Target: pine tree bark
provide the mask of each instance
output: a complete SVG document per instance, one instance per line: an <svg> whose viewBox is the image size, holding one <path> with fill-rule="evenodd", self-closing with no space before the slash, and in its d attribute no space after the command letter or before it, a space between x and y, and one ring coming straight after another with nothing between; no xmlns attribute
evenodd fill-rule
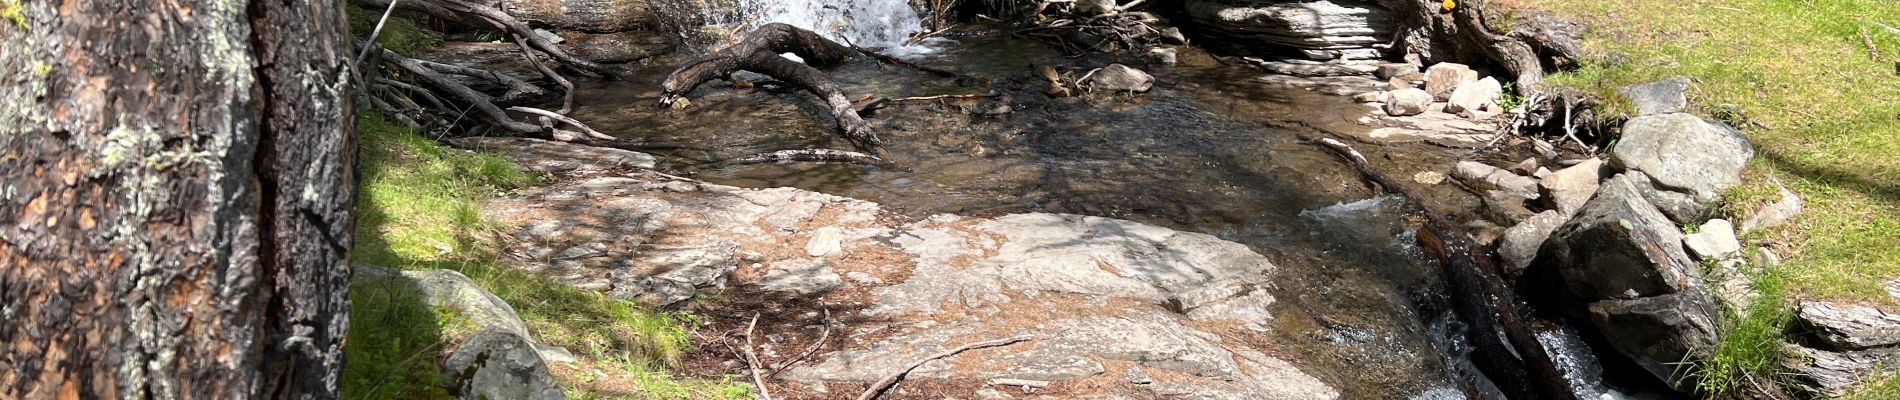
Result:
<svg viewBox="0 0 1900 400"><path fill-rule="evenodd" d="M301 0L242 2L228 0L5 1L0 11L19 11L19 19L0 19L0 398L335 398L342 364L354 199L354 159L344 3Z"/></svg>

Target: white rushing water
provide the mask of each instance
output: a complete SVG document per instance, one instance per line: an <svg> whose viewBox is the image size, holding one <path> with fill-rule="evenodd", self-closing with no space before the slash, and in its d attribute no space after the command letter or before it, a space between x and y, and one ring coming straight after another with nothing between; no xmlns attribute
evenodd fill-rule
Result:
<svg viewBox="0 0 1900 400"><path fill-rule="evenodd" d="M904 46L913 35L923 30L923 18L904 0L738 0L739 15L728 17L738 19L730 22L747 24L746 31L768 23L778 22L811 30L834 40L869 48L883 48L896 53L913 53L929 51L921 46Z"/></svg>

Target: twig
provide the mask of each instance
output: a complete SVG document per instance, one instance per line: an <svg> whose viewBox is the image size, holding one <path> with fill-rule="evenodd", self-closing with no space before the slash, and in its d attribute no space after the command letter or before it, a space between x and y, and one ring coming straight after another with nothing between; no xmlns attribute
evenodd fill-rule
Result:
<svg viewBox="0 0 1900 400"><path fill-rule="evenodd" d="M898 102L907 101L922 101L944 99L984 98L998 97L1000 95L993 91L992 92L973 94L950 94L927 96L907 97L889 98L885 100Z"/></svg>
<svg viewBox="0 0 1900 400"><path fill-rule="evenodd" d="M758 313L754 313L747 330L745 337L744 355L749 366L751 373L752 380L759 390L759 399L766 400L771 400L772 398L764 382L764 375L757 356L753 350L756 325L760 316Z"/></svg>
<svg viewBox="0 0 1900 400"><path fill-rule="evenodd" d="M774 377L778 374L791 366L803 361L821 349L826 342L831 331L830 316L829 309L824 309L824 317L822 320L824 328L819 339L805 351L797 357L774 368L768 378Z"/></svg>
<svg viewBox="0 0 1900 400"><path fill-rule="evenodd" d="M1878 46L1866 29L1862 29L1858 31L1863 43L1873 60L1877 62L1884 62L1886 58L1885 57L1880 50Z"/></svg>
<svg viewBox="0 0 1900 400"><path fill-rule="evenodd" d="M868 388L858 396L856 400L874 400L884 391L897 383L911 371L928 362L952 356L968 350L983 348L1004 346L1034 339L1029 334L1014 337L973 343L920 359L899 371L879 381Z"/></svg>
<svg viewBox="0 0 1900 400"><path fill-rule="evenodd" d="M588 136L593 139L604 140L615 140L615 137L601 133L576 120L551 111L527 107L515 106L507 108L508 110L533 114L557 120L566 124L580 129Z"/></svg>
<svg viewBox="0 0 1900 400"><path fill-rule="evenodd" d="M534 53L521 34L511 34L511 36L520 49L522 56L544 76L554 81L564 89L563 103L558 113L564 114L572 111L575 88L572 82L544 64Z"/></svg>

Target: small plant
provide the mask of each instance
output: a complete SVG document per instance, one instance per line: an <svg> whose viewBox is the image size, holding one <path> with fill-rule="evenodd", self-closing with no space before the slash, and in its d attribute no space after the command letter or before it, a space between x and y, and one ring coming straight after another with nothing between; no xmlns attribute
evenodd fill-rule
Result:
<svg viewBox="0 0 1900 400"><path fill-rule="evenodd" d="M1765 395L1770 393L1754 393L1748 391L1775 390L1786 376L1781 334L1792 317L1792 310L1786 303L1785 279L1777 272L1771 272L1755 278L1751 285L1760 293L1749 305L1724 304L1719 317L1719 330L1717 343L1704 360L1698 361L1686 360L1679 365L1678 377L1693 382L1698 391L1710 398L1751 398L1750 394Z"/></svg>
<svg viewBox="0 0 1900 400"><path fill-rule="evenodd" d="M1502 110L1513 110L1524 105L1524 99L1521 93L1516 88L1514 83L1504 83L1502 86L1503 89L1498 104Z"/></svg>

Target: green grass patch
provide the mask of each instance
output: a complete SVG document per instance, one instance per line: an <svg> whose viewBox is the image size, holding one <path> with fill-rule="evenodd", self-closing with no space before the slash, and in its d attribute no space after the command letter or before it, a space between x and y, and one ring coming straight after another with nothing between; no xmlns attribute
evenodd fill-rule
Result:
<svg viewBox="0 0 1900 400"><path fill-rule="evenodd" d="M1769 273L1755 278L1751 285L1761 294L1750 304L1743 305L1746 310L1724 305L1718 319L1720 332L1717 344L1706 359L1696 364L1684 364L1690 370L1686 376L1696 382L1697 389L1709 398L1755 398L1758 390L1776 390L1787 373L1783 364L1782 333L1791 320L1793 312L1786 298L1787 280L1779 274Z"/></svg>
<svg viewBox="0 0 1900 400"><path fill-rule="evenodd" d="M1753 175L1776 177L1807 199L1807 210L1792 225L1764 235L1789 242L1796 251L1784 267L1790 295L1877 304L1900 309L1900 300L1886 294L1884 282L1900 277L1900 161L1900 81L1894 61L1900 58L1900 37L1875 23L1900 24L1900 8L1885 0L1791 1L1779 0L1641 0L1610 2L1537 0L1535 6L1578 17L1592 27L1585 44L1595 59L1579 71L1552 75L1551 83L1609 96L1619 86L1687 75L1700 81L1690 93L1704 115L1746 120L1742 127L1758 150ZM1774 198L1770 188L1746 185L1730 192L1730 212ZM1720 109L1723 104L1735 104L1735 110Z"/></svg>
<svg viewBox="0 0 1900 400"><path fill-rule="evenodd" d="M377 42L388 49L407 56L413 56L419 50L440 45L443 41L442 35L422 27L417 21L391 14L377 38ZM370 10L351 4L346 10L353 36L357 38L368 38L381 18L383 10Z"/></svg>
<svg viewBox="0 0 1900 400"><path fill-rule="evenodd" d="M692 347L688 327L696 322L689 314L655 311L630 301L610 299L596 292L575 289L542 277L497 264L495 225L480 216L483 199L541 180L502 158L443 147L430 138L371 113L357 118L361 174L355 256L359 262L401 269L448 269L460 272L513 305L540 343L566 347L582 360L575 368L616 373L637 373L652 385L633 393L617 393L611 398L666 398L665 393L722 393L746 390L728 380L675 379L669 372ZM443 350L454 346L450 338L461 337L475 329L470 321L451 310L432 310L409 289L373 283L352 286L353 303L343 393L346 399L445 398L437 365ZM590 396L585 385L565 381L574 397Z"/></svg>

